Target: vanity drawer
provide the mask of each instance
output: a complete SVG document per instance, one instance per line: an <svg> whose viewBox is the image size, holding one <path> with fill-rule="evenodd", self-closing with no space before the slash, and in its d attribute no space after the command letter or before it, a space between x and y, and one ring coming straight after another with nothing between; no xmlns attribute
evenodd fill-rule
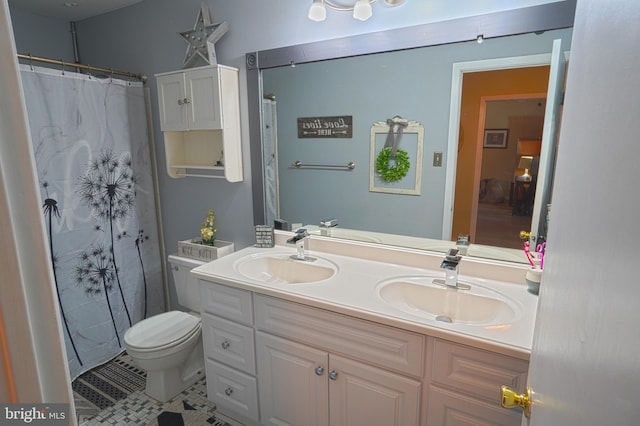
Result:
<svg viewBox="0 0 640 426"><path fill-rule="evenodd" d="M429 391L426 411L427 415L427 426L441 426L445 425L468 426L520 426L522 422L522 410L508 410L487 402L434 386L430 386Z"/></svg>
<svg viewBox="0 0 640 426"><path fill-rule="evenodd" d="M261 295L255 295L256 327L261 330L332 352L363 360L369 363L419 377L423 372L425 339L422 335L331 312Z"/></svg>
<svg viewBox="0 0 640 426"><path fill-rule="evenodd" d="M257 422L259 418L258 404L257 383L256 378L243 373L219 363L215 362L210 359L206 359L206 374L207 398L216 403L223 413L225 408L231 411L242 415Z"/></svg>
<svg viewBox="0 0 640 426"><path fill-rule="evenodd" d="M435 338L432 374L432 382L447 386L500 405L500 389L503 384L519 392L525 391L527 373L528 369L528 362L523 360L441 340Z"/></svg>
<svg viewBox="0 0 640 426"><path fill-rule="evenodd" d="M252 328L205 313L202 316L204 351L207 357L241 370L250 374L255 375L256 370L255 363L255 348L253 332Z"/></svg>
<svg viewBox="0 0 640 426"><path fill-rule="evenodd" d="M216 315L222 317L248 325L253 325L253 317L251 292L199 279L201 303L201 312Z"/></svg>

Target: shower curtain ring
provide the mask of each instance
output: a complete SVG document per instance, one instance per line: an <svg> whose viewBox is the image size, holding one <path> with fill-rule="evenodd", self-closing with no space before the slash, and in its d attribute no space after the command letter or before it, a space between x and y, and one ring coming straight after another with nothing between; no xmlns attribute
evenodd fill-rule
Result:
<svg viewBox="0 0 640 426"><path fill-rule="evenodd" d="M110 82L113 82L113 77L114 73L113 69L110 68L109 71L110 69Z"/></svg>
<svg viewBox="0 0 640 426"><path fill-rule="evenodd" d="M63 75L65 75L65 73L64 69L65 63L63 59L60 59L61 65L62 76Z"/></svg>
<svg viewBox="0 0 640 426"><path fill-rule="evenodd" d="M93 78L92 77L92 75L91 70L92 72L91 65L89 64L87 64L88 72L89 79Z"/></svg>
<svg viewBox="0 0 640 426"><path fill-rule="evenodd" d="M33 66L32 60L32 56L29 52L28 57L29 55L29 62L30 70L33 71L34 71Z"/></svg>

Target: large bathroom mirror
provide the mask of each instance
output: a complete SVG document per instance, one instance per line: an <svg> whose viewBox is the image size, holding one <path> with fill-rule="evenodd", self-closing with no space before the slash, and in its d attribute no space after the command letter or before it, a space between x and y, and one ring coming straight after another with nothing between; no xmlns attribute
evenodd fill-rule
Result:
<svg viewBox="0 0 640 426"><path fill-rule="evenodd" d="M482 214L496 210L495 204L486 208L487 193L491 196L499 183L506 215L489 218L500 231L509 228L527 230L538 228L531 225L533 204L521 212L522 200L513 198L518 188L531 191L531 183L518 183L525 142L542 139L544 116L548 112L546 95L554 40L564 52L570 48L575 1L565 1L515 10L247 54L252 174L255 224L272 224L275 217L295 226L301 225L316 234L443 252L455 246L456 235L468 233L467 221L474 226L469 255L506 261L527 262L523 251L492 236L482 237L475 230ZM411 184L412 191L370 191L372 127L393 119L405 119L424 128L420 185ZM510 95L497 96L491 91L471 99L483 121L468 125L464 118L464 82L474 80L468 72L482 77L501 68L524 70L520 75L498 74L492 78L501 86L524 81L524 87L514 88ZM339 129L322 134L304 132L315 123ZM476 136L483 127L494 140L476 148ZM407 135L397 148L411 150L411 135ZM327 219L335 219L338 225L327 230L319 225ZM463 176L474 186L464 198ZM547 77L542 86L530 85L541 74ZM553 176L553 156L549 157L547 175ZM472 152L471 159L464 160L464 149ZM478 87L490 86L478 77ZM460 223L459 212L467 215Z"/></svg>

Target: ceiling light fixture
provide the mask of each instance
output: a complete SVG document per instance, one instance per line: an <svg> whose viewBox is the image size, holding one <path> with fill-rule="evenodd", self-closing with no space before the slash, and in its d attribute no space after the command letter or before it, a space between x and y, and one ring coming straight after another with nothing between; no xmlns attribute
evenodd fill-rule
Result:
<svg viewBox="0 0 640 426"><path fill-rule="evenodd" d="M349 0L354 3L350 5L348 1L326 0L313 0L312 4L309 10L308 18L315 21L324 21L326 18L326 7L338 11L352 11L354 19L365 21L369 19L373 14L371 5L377 1L375 0ZM404 4L406 0L383 0L383 3L387 6L392 7L396 7Z"/></svg>

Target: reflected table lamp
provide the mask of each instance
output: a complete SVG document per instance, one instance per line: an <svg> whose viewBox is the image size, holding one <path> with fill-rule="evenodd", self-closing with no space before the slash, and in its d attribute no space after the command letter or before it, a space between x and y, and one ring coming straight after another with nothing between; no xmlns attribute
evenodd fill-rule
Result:
<svg viewBox="0 0 640 426"><path fill-rule="evenodd" d="M519 181L523 181L527 182L531 181L532 178L529 172L533 158L532 156L521 156L518 165L518 169L523 169L525 170L523 174L515 178Z"/></svg>

